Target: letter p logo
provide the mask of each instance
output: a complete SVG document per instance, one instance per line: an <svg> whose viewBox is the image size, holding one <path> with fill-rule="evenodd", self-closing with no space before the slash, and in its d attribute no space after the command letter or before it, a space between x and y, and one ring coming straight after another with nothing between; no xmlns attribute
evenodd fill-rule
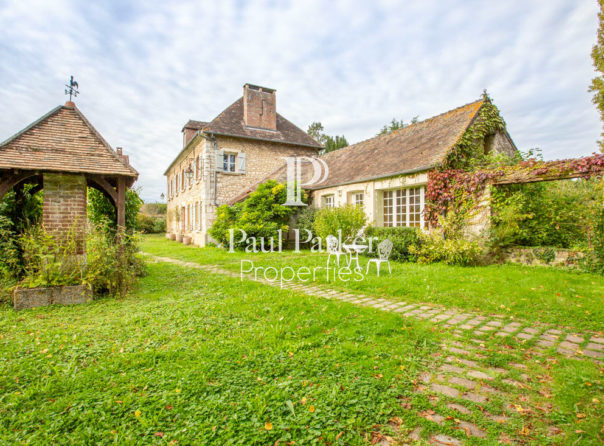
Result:
<svg viewBox="0 0 604 446"><path fill-rule="evenodd" d="M329 173L329 169L325 161L316 157L301 156L297 157L286 157L287 167L287 200L284 206L306 206L301 199L302 195L301 191L303 186L310 186L314 184L320 183L326 180ZM302 183L302 166L304 162L309 169L312 165L313 174L309 181Z"/></svg>

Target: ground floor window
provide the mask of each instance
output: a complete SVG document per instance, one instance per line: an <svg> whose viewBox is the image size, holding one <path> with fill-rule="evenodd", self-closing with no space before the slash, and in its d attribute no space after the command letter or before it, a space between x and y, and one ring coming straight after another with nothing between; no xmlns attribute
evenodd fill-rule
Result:
<svg viewBox="0 0 604 446"><path fill-rule="evenodd" d="M331 208L335 207L334 206L334 195L325 195L323 196L322 197L322 207Z"/></svg>
<svg viewBox="0 0 604 446"><path fill-rule="evenodd" d="M423 227L423 219L422 215L424 206L424 186L420 187L383 191L383 223L385 227L405 226L416 227Z"/></svg>
<svg viewBox="0 0 604 446"><path fill-rule="evenodd" d="M352 194L352 204L355 206L359 207L363 207L364 203L364 196L363 192L356 192Z"/></svg>

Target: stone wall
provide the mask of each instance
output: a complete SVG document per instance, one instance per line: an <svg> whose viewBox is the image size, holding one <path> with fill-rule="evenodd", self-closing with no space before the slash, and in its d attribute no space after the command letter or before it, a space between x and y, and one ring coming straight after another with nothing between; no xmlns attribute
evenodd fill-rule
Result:
<svg viewBox="0 0 604 446"><path fill-rule="evenodd" d="M168 184L176 174L185 171L189 161L201 155L202 163L200 177L187 181L184 189L179 185L177 192L167 200L167 232L180 233L191 237L193 245L204 246L209 240L208 231L215 219L216 207L227 203L246 189L258 183L285 164L285 158L289 156L316 156L317 150L312 148L250 139L216 136L216 148L212 141L199 137L193 140L189 147L181 154L167 173ZM216 158L219 151L236 156L236 167L235 172L216 171ZM196 217L192 228L183 225L183 207L186 217L192 208L194 213L199 211L199 221ZM245 171L240 171L240 157L245 156Z"/></svg>
<svg viewBox="0 0 604 446"><path fill-rule="evenodd" d="M513 263L517 263L532 266L551 266L575 268L579 266L579 261L584 257L584 253L568 249L545 247L517 247L506 249L504 253L504 261Z"/></svg>
<svg viewBox="0 0 604 446"><path fill-rule="evenodd" d="M45 230L58 240L65 242L73 238L76 244L78 254L83 254L85 250L86 224L87 218L87 184L84 175L57 173L43 173L44 196L43 201L43 223Z"/></svg>
<svg viewBox="0 0 604 446"><path fill-rule="evenodd" d="M218 150L221 150L225 153L232 153L238 155L244 153L246 158L245 174L239 172L239 165L236 166L236 172L218 172L217 179L217 199L218 205L225 204L238 195L245 189L261 181L281 167L285 165L285 157L298 156L317 156L317 150L308 147L274 143L262 141L227 137L217 137Z"/></svg>

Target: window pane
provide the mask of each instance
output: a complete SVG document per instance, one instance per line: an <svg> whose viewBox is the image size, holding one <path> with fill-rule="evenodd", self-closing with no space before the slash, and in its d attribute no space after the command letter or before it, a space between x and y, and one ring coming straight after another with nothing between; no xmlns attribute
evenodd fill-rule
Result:
<svg viewBox="0 0 604 446"><path fill-rule="evenodd" d="M384 191L383 196L383 218L385 227L389 227L393 226L393 191Z"/></svg>
<svg viewBox="0 0 604 446"><path fill-rule="evenodd" d="M364 194L362 193L357 193L353 195L353 204L356 206L362 207L364 203Z"/></svg>
<svg viewBox="0 0 604 446"><path fill-rule="evenodd" d="M410 188L409 191L409 226L420 226L421 210L420 188Z"/></svg>
<svg viewBox="0 0 604 446"><path fill-rule="evenodd" d="M407 204L406 193L406 189L400 189L396 191L396 226L406 226Z"/></svg>

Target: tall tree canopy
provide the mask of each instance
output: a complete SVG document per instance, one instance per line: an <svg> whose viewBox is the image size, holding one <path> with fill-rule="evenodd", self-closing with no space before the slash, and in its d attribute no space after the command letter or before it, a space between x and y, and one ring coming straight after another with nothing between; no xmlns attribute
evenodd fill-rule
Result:
<svg viewBox="0 0 604 446"><path fill-rule="evenodd" d="M602 120L604 123L604 0L599 0L600 10L598 14L599 20L599 25L597 35L597 43L593 46L591 55L597 75L592 81L589 91L594 92L593 102L598 108ZM604 152L604 141L600 140L599 143L601 152ZM604 130L600 135L604 136Z"/></svg>
<svg viewBox="0 0 604 446"><path fill-rule="evenodd" d="M393 118L389 124L384 125L377 135L381 135L390 133L396 130L404 128L410 125L410 124L414 124L418 122L418 116L414 116L409 124L404 122L404 120L398 120Z"/></svg>
<svg viewBox="0 0 604 446"><path fill-rule="evenodd" d="M345 147L349 145L344 135L340 136L336 135L335 137L325 134L323 125L319 122L314 122L309 125L306 133L318 142L323 145L324 149L323 149L322 153L326 153Z"/></svg>

